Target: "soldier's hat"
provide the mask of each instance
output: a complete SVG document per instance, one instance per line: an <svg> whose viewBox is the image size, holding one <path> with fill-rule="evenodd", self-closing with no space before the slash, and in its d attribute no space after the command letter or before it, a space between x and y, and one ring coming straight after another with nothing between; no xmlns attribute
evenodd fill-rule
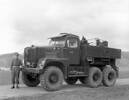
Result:
<svg viewBox="0 0 129 100"><path fill-rule="evenodd" d="M17 56L19 56L19 53L17 52L14 54Z"/></svg>

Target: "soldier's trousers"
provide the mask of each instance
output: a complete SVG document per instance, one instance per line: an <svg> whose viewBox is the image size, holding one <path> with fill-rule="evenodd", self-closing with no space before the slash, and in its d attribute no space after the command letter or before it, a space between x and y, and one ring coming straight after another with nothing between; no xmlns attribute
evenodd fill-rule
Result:
<svg viewBox="0 0 129 100"><path fill-rule="evenodd" d="M13 66L12 70L11 71L11 79L13 86L16 82L17 86L19 84L19 80L20 68L19 66Z"/></svg>

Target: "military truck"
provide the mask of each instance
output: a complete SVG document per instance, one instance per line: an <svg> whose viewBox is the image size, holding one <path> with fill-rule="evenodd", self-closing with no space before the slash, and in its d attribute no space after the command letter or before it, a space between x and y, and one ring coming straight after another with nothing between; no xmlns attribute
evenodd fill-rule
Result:
<svg viewBox="0 0 129 100"><path fill-rule="evenodd" d="M35 87L40 84L45 90L52 91L59 90L61 87L64 80L67 84L74 85L78 80L83 84L87 84L85 85L90 87L95 88L101 85L108 86L106 87L112 86L114 85L119 75L119 70L117 66L116 65L116 59L120 59L121 57L121 51L120 49L110 48L108 46L108 42L106 41L101 41L97 38L95 45L91 45L83 36L82 40L79 39L79 36L73 34L65 33L61 33L57 36L53 37L50 38L50 41L49 46L44 46L40 47L38 46L34 46L26 47L24 50L24 67L22 73L22 79L24 83L25 84L30 87Z"/></svg>

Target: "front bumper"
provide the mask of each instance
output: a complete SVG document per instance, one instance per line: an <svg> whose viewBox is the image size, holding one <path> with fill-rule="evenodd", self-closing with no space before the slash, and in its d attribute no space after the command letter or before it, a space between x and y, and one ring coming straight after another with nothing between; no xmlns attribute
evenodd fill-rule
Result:
<svg viewBox="0 0 129 100"><path fill-rule="evenodd" d="M24 72L33 73L39 74L43 72L42 71L40 68L22 68L23 73Z"/></svg>

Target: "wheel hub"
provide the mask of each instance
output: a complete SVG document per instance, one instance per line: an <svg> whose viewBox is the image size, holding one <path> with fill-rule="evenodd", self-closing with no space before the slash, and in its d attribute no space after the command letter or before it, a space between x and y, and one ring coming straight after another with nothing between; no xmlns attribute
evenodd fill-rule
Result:
<svg viewBox="0 0 129 100"><path fill-rule="evenodd" d="M108 78L110 81L114 78L114 74L113 73L109 73Z"/></svg>
<svg viewBox="0 0 129 100"><path fill-rule="evenodd" d="M95 73L93 77L94 82L95 81L99 81L98 80L100 76L98 73Z"/></svg>
<svg viewBox="0 0 129 100"><path fill-rule="evenodd" d="M54 73L50 75L49 80L50 83L54 84L58 82L58 75Z"/></svg>

